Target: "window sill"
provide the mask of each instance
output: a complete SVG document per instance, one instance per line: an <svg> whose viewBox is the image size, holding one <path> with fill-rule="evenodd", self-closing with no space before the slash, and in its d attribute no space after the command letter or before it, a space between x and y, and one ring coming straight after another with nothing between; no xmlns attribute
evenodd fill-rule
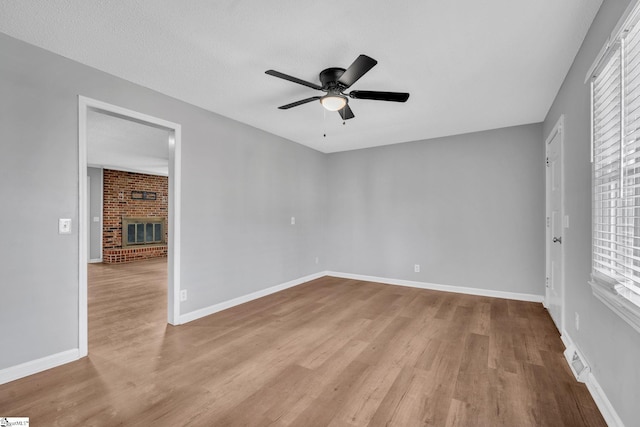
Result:
<svg viewBox="0 0 640 427"><path fill-rule="evenodd" d="M592 276L590 283L594 296L604 303L608 307L637 331L640 333L640 307L630 300L631 296L631 292L622 286L616 286L602 281Z"/></svg>

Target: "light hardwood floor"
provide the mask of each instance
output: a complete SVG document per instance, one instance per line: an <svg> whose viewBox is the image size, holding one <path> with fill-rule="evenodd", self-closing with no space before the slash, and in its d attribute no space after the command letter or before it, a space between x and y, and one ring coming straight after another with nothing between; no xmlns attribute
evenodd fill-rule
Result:
<svg viewBox="0 0 640 427"><path fill-rule="evenodd" d="M33 426L184 426L523 426L606 426L585 386L575 381L563 358L560 338L548 315L540 304L432 291L325 277L178 327L166 326L166 260L155 260L117 266L89 265L89 357L60 367L0 386L0 416L29 416Z"/></svg>

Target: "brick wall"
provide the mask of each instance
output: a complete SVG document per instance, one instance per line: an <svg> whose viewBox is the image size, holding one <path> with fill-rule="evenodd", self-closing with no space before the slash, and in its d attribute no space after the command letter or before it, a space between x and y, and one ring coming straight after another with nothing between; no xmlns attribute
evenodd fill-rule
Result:
<svg viewBox="0 0 640 427"><path fill-rule="evenodd" d="M167 177L104 169L103 212L103 262L108 263L128 262L136 260L163 256L167 256L167 245L163 245L122 248L122 217L161 217L165 219L165 241L167 241L168 234L168 181ZM132 199L131 195L132 191L156 192L157 200L140 200Z"/></svg>

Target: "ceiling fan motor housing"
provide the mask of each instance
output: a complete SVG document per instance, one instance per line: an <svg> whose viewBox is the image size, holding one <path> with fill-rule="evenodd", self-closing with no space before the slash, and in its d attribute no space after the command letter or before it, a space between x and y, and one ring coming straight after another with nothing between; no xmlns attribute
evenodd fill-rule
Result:
<svg viewBox="0 0 640 427"><path fill-rule="evenodd" d="M344 90L344 87L340 88L341 85L338 82L339 79L345 71L345 69L336 67L331 67L333 68L328 68L320 72L319 76L320 82L321 80L323 90L328 91L331 89L340 89Z"/></svg>

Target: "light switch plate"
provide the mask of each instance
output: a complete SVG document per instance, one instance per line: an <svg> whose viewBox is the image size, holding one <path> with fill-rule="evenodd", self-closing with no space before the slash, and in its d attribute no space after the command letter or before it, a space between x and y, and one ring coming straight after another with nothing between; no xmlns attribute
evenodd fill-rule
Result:
<svg viewBox="0 0 640 427"><path fill-rule="evenodd" d="M72 220L67 218L60 218L59 221L59 234L71 234L71 230Z"/></svg>

